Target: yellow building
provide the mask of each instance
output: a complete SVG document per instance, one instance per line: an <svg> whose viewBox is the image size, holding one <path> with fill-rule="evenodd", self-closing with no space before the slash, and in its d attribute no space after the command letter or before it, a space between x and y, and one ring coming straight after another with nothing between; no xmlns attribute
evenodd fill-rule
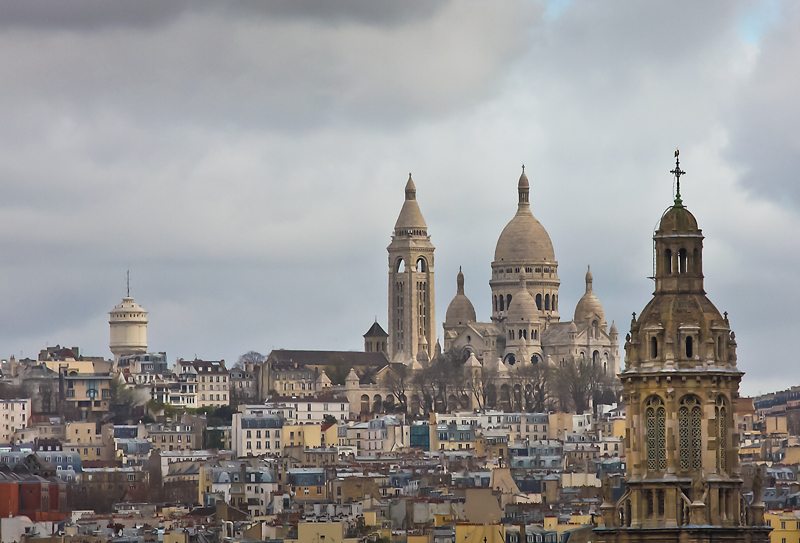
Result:
<svg viewBox="0 0 800 543"><path fill-rule="evenodd" d="M282 441L282 449L297 447L303 449L321 448L321 424L284 424L281 431Z"/></svg>
<svg viewBox="0 0 800 543"><path fill-rule="evenodd" d="M505 526L500 524L456 524L455 529L455 541L462 543L505 543Z"/></svg>
<svg viewBox="0 0 800 543"><path fill-rule="evenodd" d="M796 517L792 511L774 511L765 513L765 518L767 525L772 527L772 531L770 535L771 543L794 543L800 541L800 518Z"/></svg>
<svg viewBox="0 0 800 543"><path fill-rule="evenodd" d="M110 373L82 373L72 370L61 372L64 376L64 399L69 410L80 412L81 419L88 420L98 420L103 414L108 412L111 394L110 385L112 377Z"/></svg>

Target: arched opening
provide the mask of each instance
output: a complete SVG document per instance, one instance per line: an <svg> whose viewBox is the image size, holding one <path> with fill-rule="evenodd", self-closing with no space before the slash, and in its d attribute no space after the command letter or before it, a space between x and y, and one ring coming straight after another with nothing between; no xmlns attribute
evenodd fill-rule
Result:
<svg viewBox="0 0 800 543"><path fill-rule="evenodd" d="M418 395L417 394L413 394L410 400L409 409L412 414L417 414L420 410L420 400Z"/></svg>
<svg viewBox="0 0 800 543"><path fill-rule="evenodd" d="M505 363L512 366L516 363L516 359L514 354L511 353L507 355L505 359Z"/></svg>
<svg viewBox="0 0 800 543"><path fill-rule="evenodd" d="M512 295L508 294L507 296L506 303L506 308L510 310L510 306L512 299Z"/></svg>
<svg viewBox="0 0 800 543"><path fill-rule="evenodd" d="M512 329L513 330L509 330L509 338L510 340L514 340L514 330Z"/></svg>
<svg viewBox="0 0 800 543"><path fill-rule="evenodd" d="M376 394L373 398L373 407L372 411L375 413L380 413L382 409L382 397L380 394Z"/></svg>
<svg viewBox="0 0 800 543"><path fill-rule="evenodd" d="M668 275L673 273L672 268L672 252L668 247L664 252L664 273Z"/></svg>
<svg viewBox="0 0 800 543"><path fill-rule="evenodd" d="M396 261L395 269L396 273L404 273L405 271L405 263L403 259L404 258L398 258L397 263Z"/></svg>
<svg viewBox="0 0 800 543"><path fill-rule="evenodd" d="M653 359L657 358L658 354L658 342L656 337L651 337L651 358Z"/></svg>
<svg viewBox="0 0 800 543"><path fill-rule="evenodd" d="M503 295L501 294L498 299L499 299L499 311L504 311L505 309L505 300Z"/></svg>
<svg viewBox="0 0 800 543"><path fill-rule="evenodd" d="M535 328L532 332L532 339L537 340L538 340L538 330L536 329Z"/></svg>
<svg viewBox="0 0 800 543"><path fill-rule="evenodd" d="M548 294L546 294L544 300L544 304L545 310L550 310L550 295Z"/></svg>
<svg viewBox="0 0 800 543"><path fill-rule="evenodd" d="M599 351L594 351L592 354L592 361L593 367L597 367L597 365L600 359L600 355Z"/></svg>
<svg viewBox="0 0 800 543"><path fill-rule="evenodd" d="M494 294L493 299L494 311L497 312L498 310L498 302L496 294L495 296Z"/></svg>
<svg viewBox="0 0 800 543"><path fill-rule="evenodd" d="M599 337L599 324L596 320L592 322L592 336L595 340Z"/></svg>
<svg viewBox="0 0 800 543"><path fill-rule="evenodd" d="M495 386L492 382L486 386L486 405L489 407L495 407L497 404L497 391Z"/></svg>
<svg viewBox="0 0 800 543"><path fill-rule="evenodd" d="M685 349L686 357L691 359L694 356L693 351L693 338L690 336L688 336L685 341Z"/></svg>
<svg viewBox="0 0 800 543"><path fill-rule="evenodd" d="M366 414L369 412L370 404L370 400L368 395L365 394L361 396L361 403L360 410L361 414Z"/></svg>
<svg viewBox="0 0 800 543"><path fill-rule="evenodd" d="M666 412L663 401L657 396L653 396L647 402L645 412L646 436L648 471L662 471L666 469L665 426L666 416Z"/></svg>
<svg viewBox="0 0 800 543"><path fill-rule="evenodd" d="M680 406L678 411L679 435L679 464L681 470L698 469L702 468L702 431L701 426L702 410L700 406L700 400L695 396L689 395L684 397L680 401Z"/></svg>
<svg viewBox="0 0 800 543"><path fill-rule="evenodd" d="M416 271L420 273L427 272L427 264L424 258L421 257L417 259L416 266Z"/></svg>
<svg viewBox="0 0 800 543"><path fill-rule="evenodd" d="M520 335L521 333L522 339L528 340L527 339L527 330L523 329L524 330L520 330Z"/></svg>
<svg viewBox="0 0 800 543"><path fill-rule="evenodd" d="M509 405L510 401L510 388L508 384L505 384L500 387L500 397L499 399L501 404Z"/></svg>
<svg viewBox="0 0 800 543"><path fill-rule="evenodd" d="M537 307L538 310L542 310L542 298L541 294L537 294L535 299Z"/></svg>
<svg viewBox="0 0 800 543"><path fill-rule="evenodd" d="M723 342L723 338L721 335L718 337L717 344L717 357L719 361L723 361L724 359Z"/></svg>
<svg viewBox="0 0 800 543"><path fill-rule="evenodd" d="M679 274L684 274L687 270L687 252L685 248L680 248L678 256L678 262Z"/></svg>
<svg viewBox="0 0 800 543"><path fill-rule="evenodd" d="M448 398L447 403L448 410L452 412L453 410L458 409L458 402L457 398L454 394L450 394Z"/></svg>
<svg viewBox="0 0 800 543"><path fill-rule="evenodd" d="M727 450L727 409L725 397L721 395L717 399L715 409L715 427L717 440L716 455L716 465L718 473L722 473L727 471L727 460L726 456Z"/></svg>
<svg viewBox="0 0 800 543"><path fill-rule="evenodd" d="M538 354L533 354L531 357L531 363L533 364L537 364L540 362L540 358Z"/></svg>

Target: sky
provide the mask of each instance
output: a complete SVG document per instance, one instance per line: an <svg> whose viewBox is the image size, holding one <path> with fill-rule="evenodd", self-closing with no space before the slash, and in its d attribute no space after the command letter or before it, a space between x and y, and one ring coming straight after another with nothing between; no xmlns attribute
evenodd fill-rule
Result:
<svg viewBox="0 0 800 543"><path fill-rule="evenodd" d="M583 291L586 266L591 265L596 293L624 338L633 311L640 312L652 295L652 232L673 197L674 150L680 148L683 200L703 228L705 287L711 301L728 315L737 340L743 394L750 395L800 384L794 352L800 302L800 182L800 69L800 5L786 1L533 1L526 2L325 0L134 2L14 0L0 4L0 357L33 357L48 345L79 346L86 355L110 357L108 313L124 297L129 269L131 295L149 312L148 344L170 358L236 359L249 350L296 349L359 350L374 319L387 328L387 247L411 171L434 246L438 330L455 291L459 265L480 321L490 317L489 271L497 238L516 210L516 185L523 163L531 184L531 210L551 235L559 267L561 316L568 320Z"/></svg>

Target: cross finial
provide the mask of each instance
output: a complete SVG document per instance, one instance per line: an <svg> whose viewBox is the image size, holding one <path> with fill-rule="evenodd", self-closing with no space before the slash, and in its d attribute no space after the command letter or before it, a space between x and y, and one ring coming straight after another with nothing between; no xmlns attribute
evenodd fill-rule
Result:
<svg viewBox="0 0 800 543"><path fill-rule="evenodd" d="M522 173L526 172L525 171L525 166L526 165L522 164Z"/></svg>
<svg viewBox="0 0 800 543"><path fill-rule="evenodd" d="M676 194L674 203L676 207L683 207L682 202L680 195L680 177L686 173L686 172L680 169L679 156L679 150L675 151L676 164L675 168L669 172L675 176L676 182Z"/></svg>

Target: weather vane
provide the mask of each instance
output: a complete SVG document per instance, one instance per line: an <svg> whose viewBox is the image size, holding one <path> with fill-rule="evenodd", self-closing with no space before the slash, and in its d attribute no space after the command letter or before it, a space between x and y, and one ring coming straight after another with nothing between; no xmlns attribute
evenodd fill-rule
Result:
<svg viewBox="0 0 800 543"><path fill-rule="evenodd" d="M675 151L676 164L675 168L669 172L675 176L676 182L676 189L675 206L682 207L682 201L680 195L680 177L686 173L685 171L681 170L679 160L679 150Z"/></svg>

